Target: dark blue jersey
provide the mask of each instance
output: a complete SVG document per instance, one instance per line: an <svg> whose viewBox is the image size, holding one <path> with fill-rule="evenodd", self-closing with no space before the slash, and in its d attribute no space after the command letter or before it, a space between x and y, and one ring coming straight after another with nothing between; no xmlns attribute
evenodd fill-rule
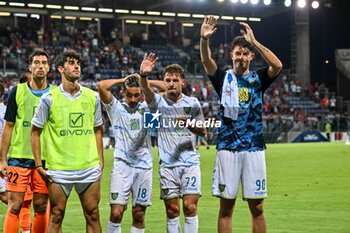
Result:
<svg viewBox="0 0 350 233"><path fill-rule="evenodd" d="M218 134L217 145L217 150L246 151L259 151L265 149L265 143L263 137L262 110L263 98L263 93L275 79L268 77L267 68L241 76L236 75L239 95L239 111L237 120L233 120L229 118L224 117L224 110L223 106L220 106L220 113L221 127ZM214 76L209 77L220 98L221 98L222 88L226 72L218 68Z"/></svg>

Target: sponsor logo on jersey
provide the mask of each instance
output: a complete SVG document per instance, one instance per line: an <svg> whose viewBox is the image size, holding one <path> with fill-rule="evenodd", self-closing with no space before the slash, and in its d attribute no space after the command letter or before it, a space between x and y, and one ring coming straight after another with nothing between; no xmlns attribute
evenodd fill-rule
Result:
<svg viewBox="0 0 350 233"><path fill-rule="evenodd" d="M247 102L249 99L249 92L248 88L244 88L246 87L242 88L238 88L239 97L239 101L242 102Z"/></svg>
<svg viewBox="0 0 350 233"><path fill-rule="evenodd" d="M80 112L69 113L69 129L66 129L60 130L60 136L76 136L89 135L93 134L93 133L92 129L79 129L82 128L84 125L84 113Z"/></svg>
<svg viewBox="0 0 350 233"><path fill-rule="evenodd" d="M69 126L72 128L79 128L83 127L83 121L84 123L83 119L84 113L78 112L80 113L70 113L69 116Z"/></svg>

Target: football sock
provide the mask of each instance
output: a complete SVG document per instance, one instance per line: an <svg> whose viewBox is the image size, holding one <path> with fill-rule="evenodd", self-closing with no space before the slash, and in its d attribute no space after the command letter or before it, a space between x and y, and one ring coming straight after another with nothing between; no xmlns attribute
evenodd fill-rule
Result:
<svg viewBox="0 0 350 233"><path fill-rule="evenodd" d="M198 231L198 226L199 222L198 219L198 215L191 217L185 217L184 233L197 233Z"/></svg>
<svg viewBox="0 0 350 233"><path fill-rule="evenodd" d="M35 233L46 233L48 229L48 224L46 214L41 214L35 213L32 225L32 232Z"/></svg>
<svg viewBox="0 0 350 233"><path fill-rule="evenodd" d="M7 210L6 216L4 222L4 233L18 233L19 223L19 216L11 213L8 211Z"/></svg>
<svg viewBox="0 0 350 233"><path fill-rule="evenodd" d="M131 226L131 230L130 233L144 233L145 231L145 229L140 229L133 226Z"/></svg>
<svg viewBox="0 0 350 233"><path fill-rule="evenodd" d="M23 202L21 210L19 216L19 224L22 232L30 232L31 217L30 208L31 204L31 200L28 200Z"/></svg>
<svg viewBox="0 0 350 233"><path fill-rule="evenodd" d="M181 233L181 228L179 222L179 217L178 217L171 219L167 218L167 232L170 233Z"/></svg>
<svg viewBox="0 0 350 233"><path fill-rule="evenodd" d="M119 223L114 223L109 220L107 224L107 226L106 233L121 233L121 224Z"/></svg>

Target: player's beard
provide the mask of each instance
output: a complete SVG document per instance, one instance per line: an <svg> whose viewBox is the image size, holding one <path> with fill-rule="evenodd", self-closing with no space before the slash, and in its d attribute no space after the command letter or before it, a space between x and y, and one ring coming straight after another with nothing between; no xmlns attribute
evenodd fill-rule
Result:
<svg viewBox="0 0 350 233"><path fill-rule="evenodd" d="M64 75L67 81L72 82L73 82L77 81L80 77L80 71L79 74L75 74L72 72L64 72Z"/></svg>
<svg viewBox="0 0 350 233"><path fill-rule="evenodd" d="M135 108L138 104L138 102L134 101L136 102L128 102L129 107L131 108Z"/></svg>
<svg viewBox="0 0 350 233"><path fill-rule="evenodd" d="M45 79L47 75L48 74L44 72L39 74L34 75L33 73L33 76L32 74L33 80L39 81Z"/></svg>
<svg viewBox="0 0 350 233"><path fill-rule="evenodd" d="M235 73L239 75L242 75L247 70L249 66L242 61L239 61L235 62Z"/></svg>
<svg viewBox="0 0 350 233"><path fill-rule="evenodd" d="M175 89L170 89L172 90L168 90L167 95L170 99L174 99L174 100L178 99L178 98L181 93L181 92Z"/></svg>

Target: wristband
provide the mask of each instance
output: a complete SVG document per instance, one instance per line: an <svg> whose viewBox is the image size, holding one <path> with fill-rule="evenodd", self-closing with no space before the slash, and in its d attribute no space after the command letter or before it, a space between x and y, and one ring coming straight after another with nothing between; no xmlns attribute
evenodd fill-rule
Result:
<svg viewBox="0 0 350 233"><path fill-rule="evenodd" d="M40 165L36 166L36 168L44 167L42 166L44 165Z"/></svg>
<svg viewBox="0 0 350 233"><path fill-rule="evenodd" d="M146 74L140 74L141 78L145 78L149 75Z"/></svg>
<svg viewBox="0 0 350 233"><path fill-rule="evenodd" d="M201 39L206 40L210 39L208 38L206 38L202 36L201 37L200 35Z"/></svg>

